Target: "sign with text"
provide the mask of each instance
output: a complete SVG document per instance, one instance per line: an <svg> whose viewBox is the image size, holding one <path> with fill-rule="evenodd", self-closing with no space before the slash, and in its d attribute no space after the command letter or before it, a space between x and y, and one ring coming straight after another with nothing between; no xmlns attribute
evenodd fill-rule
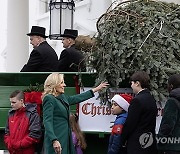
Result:
<svg viewBox="0 0 180 154"><path fill-rule="evenodd" d="M107 132L111 132L111 128L110 128L113 124L114 121L116 117L116 115L112 115L111 113L111 109L109 106L105 105L101 105L100 103L100 99L97 99L98 95L98 93L95 93L95 97L92 98L79 104L79 122L81 130L84 131ZM85 88L85 92L86 91L92 88Z"/></svg>
<svg viewBox="0 0 180 154"><path fill-rule="evenodd" d="M95 93L95 97L94 97L83 102L79 104L79 121L80 127L82 131L101 132L111 132L111 127L114 123L116 116L111 114L111 110L110 106L100 104L100 100L98 97L98 93ZM165 105L161 106L158 102L157 106L158 108L158 112L156 120L156 133L158 133L159 128L162 117L162 114L164 106ZM90 88L84 88L85 91L92 89ZM117 93L113 92L113 95ZM81 92L83 92L82 90Z"/></svg>

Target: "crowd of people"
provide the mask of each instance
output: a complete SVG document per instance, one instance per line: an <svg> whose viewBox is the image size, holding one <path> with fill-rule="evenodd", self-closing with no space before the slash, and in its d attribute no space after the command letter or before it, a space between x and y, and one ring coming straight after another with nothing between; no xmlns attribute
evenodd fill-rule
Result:
<svg viewBox="0 0 180 154"><path fill-rule="evenodd" d="M40 117L36 109L36 105L32 104L28 104L24 102L24 92L17 90L10 95L10 100L12 109L9 111L7 123L5 131L4 141L10 154L34 154L36 150L36 146L40 141L43 136L44 141L43 148L41 153L50 154L82 154L88 145L86 143L85 137L78 124L78 116L71 113L70 108L71 105L77 104L94 97L94 93L100 91L110 85L106 82L103 82L95 88L80 94L69 96L65 94L65 89L66 85L64 81L64 75L59 73L51 73L46 79L44 83L44 90L42 94L43 120ZM149 89L150 77L145 71L137 71L130 77L131 87L133 91L134 95L124 94L115 94L111 100L111 110L113 115L117 115L112 127L112 131L109 140L107 154L180 154L180 97L180 74L171 75L168 80L168 88L169 96L165 105L163 115L158 134L155 133L157 110L156 102ZM46 42L45 27L33 26L30 33L26 34L30 37L30 42L34 48L27 63L22 69L21 72L68 72L85 71L84 57L82 53L75 48L75 40L78 35L78 30L65 29L64 34L61 35L64 49L61 54L59 60L57 55L53 48ZM44 133L42 130L42 122L44 127ZM173 142L164 142L169 140Z"/></svg>
<svg viewBox="0 0 180 154"><path fill-rule="evenodd" d="M88 99L94 97L94 93L110 86L107 82L103 82L98 86L90 90L83 93L71 96L66 95L64 92L66 85L64 81L64 75L59 73L51 73L44 82L44 91L42 95L43 104L43 121L40 118L37 112L35 104L25 104L24 99L24 92L17 90L10 95L10 100L12 108L9 112L7 123L5 131L4 141L10 153L11 154L20 154L22 153L35 154L35 145L40 141L43 133L44 134L44 144L42 153L49 154L57 153L58 154L82 154L87 145L83 134L78 123L78 115L70 113L70 106L79 103ZM155 133L157 110L156 102L149 89L149 83L150 79L148 74L143 71L138 71L133 74L130 79L134 96L127 94L116 94L111 100L111 106L112 114L117 115L113 125L111 134L109 139L108 154L179 154L180 152L179 140L180 134L180 74L175 74L169 77L168 84L169 97L167 100L164 111L158 134ZM42 122L44 126L45 132L42 133L41 126ZM171 138L175 142L163 142Z"/></svg>
<svg viewBox="0 0 180 154"><path fill-rule="evenodd" d="M47 154L51 154L55 153L60 154L76 154L72 138L71 124L69 119L70 113L70 105L76 104L86 100L90 98L94 97L94 93L106 88L109 84L106 82L101 83L100 85L90 90L80 94L72 96L65 95L64 92L66 85L64 82L64 75L59 73L51 73L45 81L44 86L44 91L42 96L43 104L43 124L45 129L44 138L44 147L43 152ZM27 152L29 154L35 154L35 145L40 140L41 134L41 125L40 118L34 105L32 108L32 104L24 104L24 95L22 91L14 91L10 96L10 100L12 108L9 113L7 124L5 131L4 141L8 149L11 154L19 154ZM75 134L77 129L73 129ZM78 137L78 134L75 135Z"/></svg>

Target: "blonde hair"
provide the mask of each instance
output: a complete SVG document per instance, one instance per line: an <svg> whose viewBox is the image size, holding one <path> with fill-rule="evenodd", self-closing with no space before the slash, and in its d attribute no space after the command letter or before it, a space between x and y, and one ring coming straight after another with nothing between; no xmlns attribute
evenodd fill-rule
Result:
<svg viewBox="0 0 180 154"><path fill-rule="evenodd" d="M62 74L57 73L53 73L49 75L46 79L44 83L44 91L42 95L42 100L46 95L51 94L55 96L59 95L58 94L56 90L56 87L61 83L64 78L64 75Z"/></svg>
<svg viewBox="0 0 180 154"><path fill-rule="evenodd" d="M78 141L78 143L82 149L86 149L87 146L84 135L80 128L78 121L78 116L72 113L70 115L70 123L72 131L75 133Z"/></svg>

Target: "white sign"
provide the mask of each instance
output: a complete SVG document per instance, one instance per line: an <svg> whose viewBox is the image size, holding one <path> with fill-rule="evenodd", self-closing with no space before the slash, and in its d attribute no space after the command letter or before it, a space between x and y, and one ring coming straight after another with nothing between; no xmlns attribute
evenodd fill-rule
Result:
<svg viewBox="0 0 180 154"><path fill-rule="evenodd" d="M111 108L106 105L101 105L100 103L100 99L97 99L98 95L98 93L95 93L95 97L92 98L79 104L79 122L81 130L84 131L89 132L87 131L94 132L111 132L111 126L113 126L116 116L111 114ZM162 114L164 106L162 107L159 106L159 104L157 104L158 110L158 112L156 120L156 133L158 133L159 128L162 117ZM84 88L85 90L86 91L91 89L93 88ZM81 93L84 92L84 91L81 91Z"/></svg>
<svg viewBox="0 0 180 154"><path fill-rule="evenodd" d="M79 104L79 121L80 127L82 131L87 131L94 132L92 131L99 132L111 132L111 128L110 128L113 124L114 121L116 117L116 115L112 115L111 112L111 108L106 105L101 105L99 99L97 99L98 95L98 93L95 93L95 97L92 98ZM85 92L86 91L92 88L85 88Z"/></svg>

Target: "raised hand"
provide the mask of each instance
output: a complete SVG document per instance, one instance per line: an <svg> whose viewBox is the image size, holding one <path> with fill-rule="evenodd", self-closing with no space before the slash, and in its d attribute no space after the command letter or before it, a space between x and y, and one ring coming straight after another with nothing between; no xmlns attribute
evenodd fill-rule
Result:
<svg viewBox="0 0 180 154"><path fill-rule="evenodd" d="M107 88L105 87L109 86L108 82L102 82L100 85L92 89L92 90L94 93L103 89L103 88Z"/></svg>

